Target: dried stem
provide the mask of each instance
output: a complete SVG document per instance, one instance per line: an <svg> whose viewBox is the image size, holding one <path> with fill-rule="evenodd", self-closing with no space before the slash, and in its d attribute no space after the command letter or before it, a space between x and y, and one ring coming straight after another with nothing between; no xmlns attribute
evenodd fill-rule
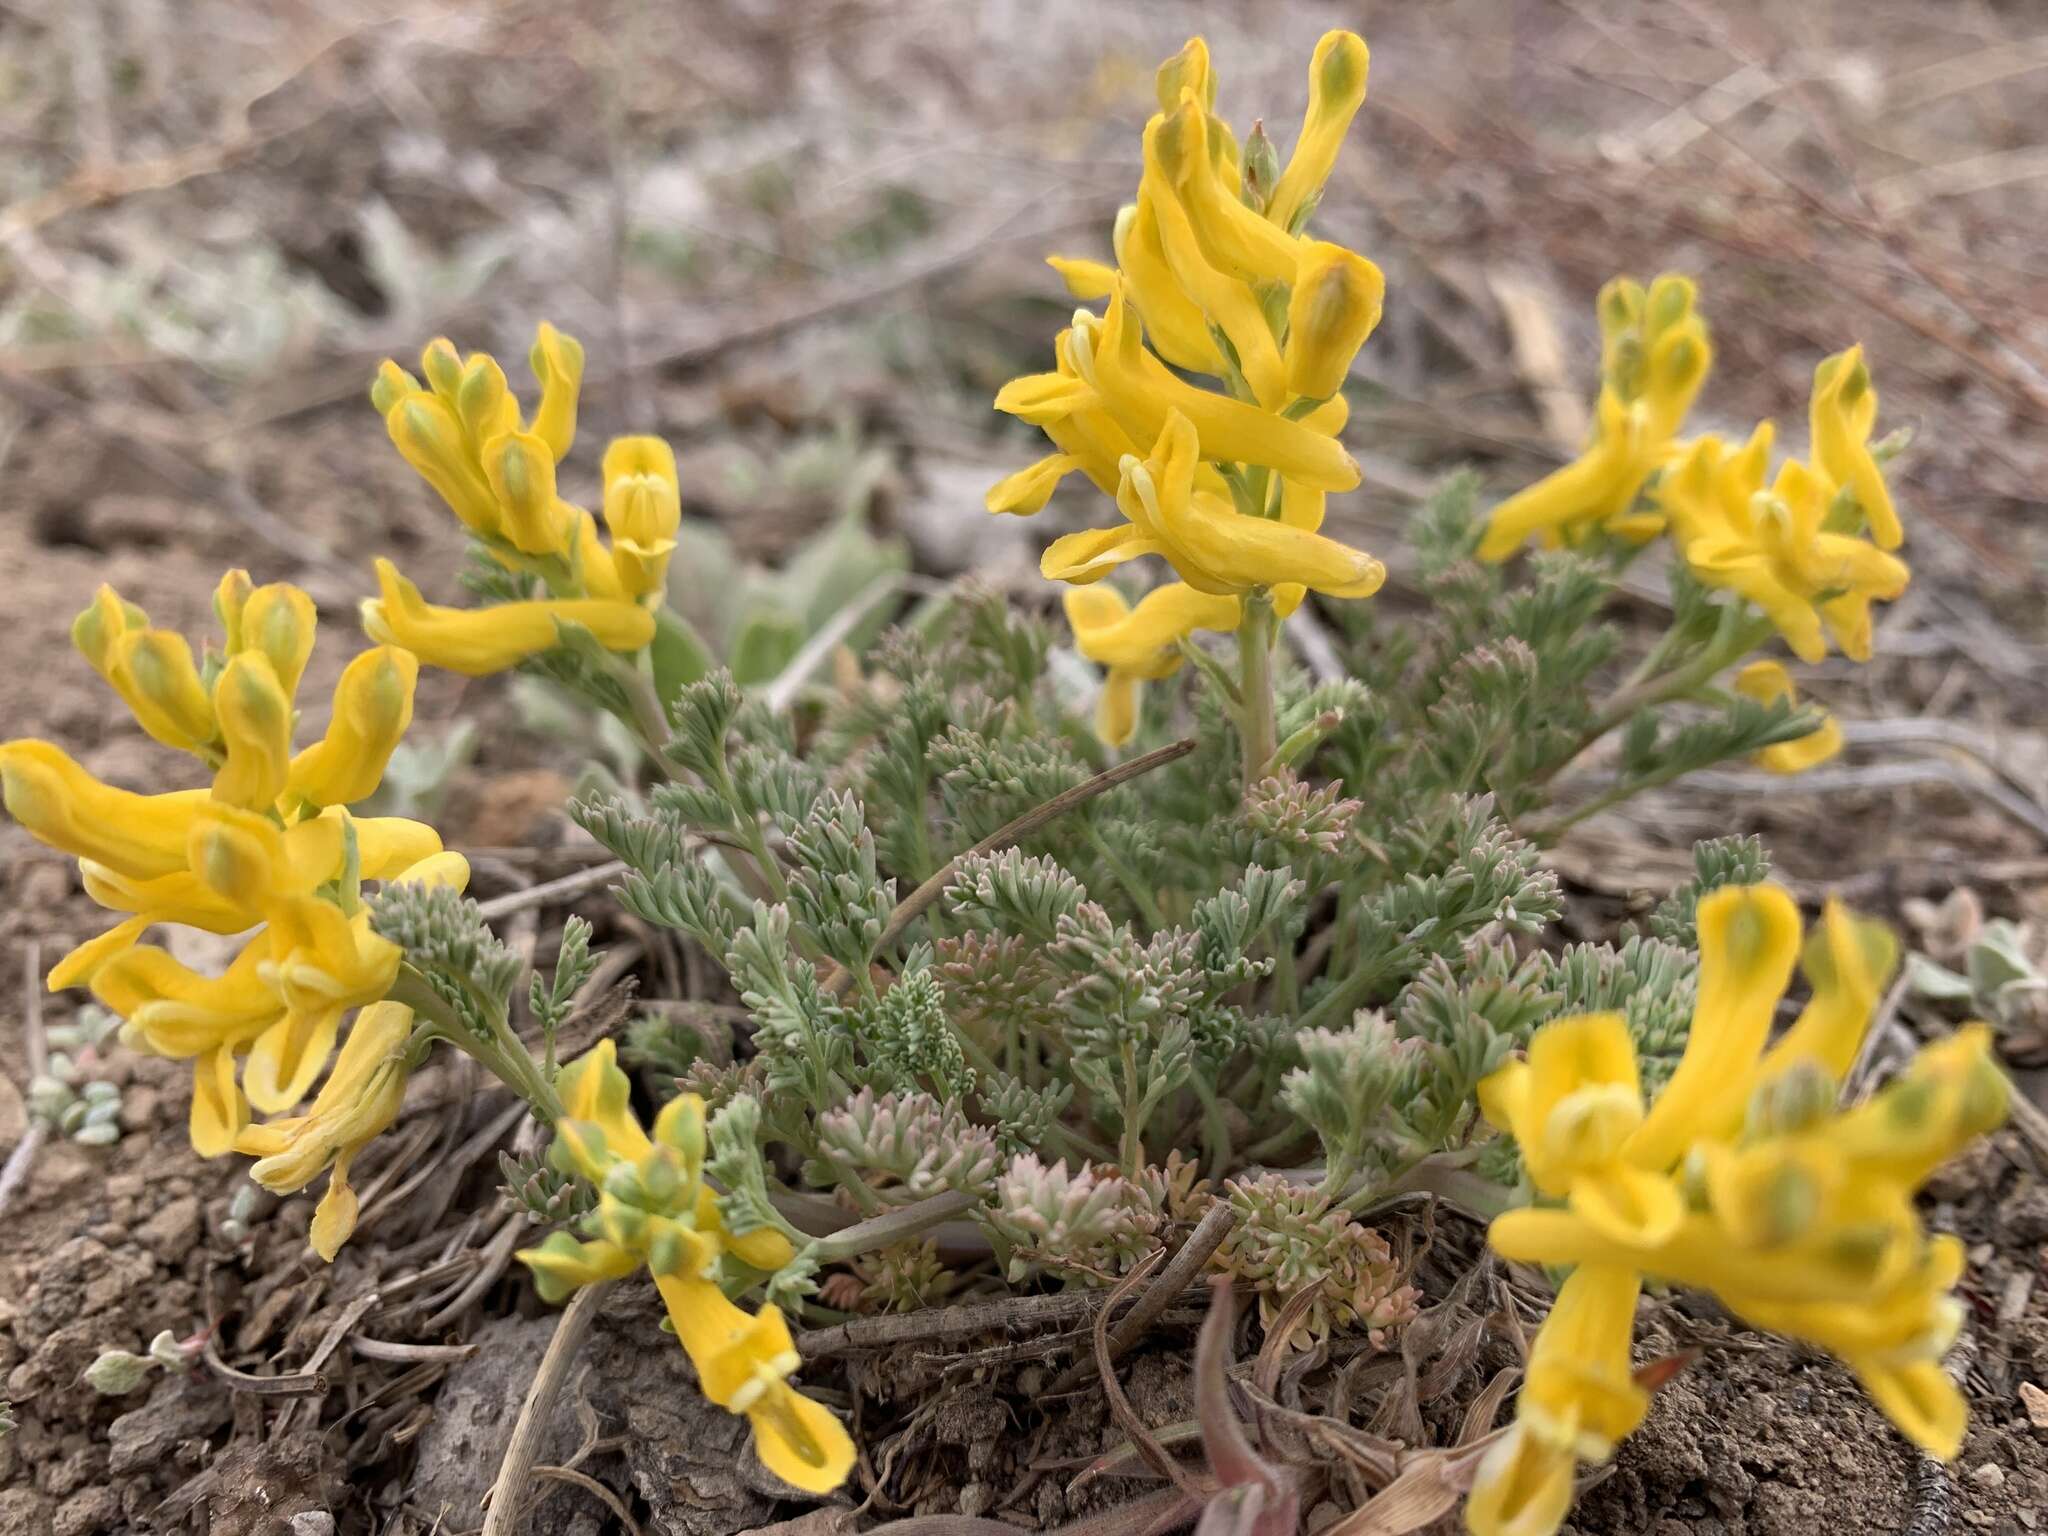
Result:
<svg viewBox="0 0 2048 1536"><path fill-rule="evenodd" d="M523 1491L532 1473L544 1439L554 1420L554 1401L612 1283L600 1282L579 1289L563 1312L525 1397L497 1477L486 1497L489 1508L480 1536L512 1536L523 1501Z"/></svg>

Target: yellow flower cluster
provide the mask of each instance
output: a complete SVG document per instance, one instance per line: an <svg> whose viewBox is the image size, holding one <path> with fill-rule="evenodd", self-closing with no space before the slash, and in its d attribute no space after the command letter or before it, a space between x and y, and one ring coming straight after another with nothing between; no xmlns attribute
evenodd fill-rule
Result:
<svg viewBox="0 0 2048 1536"><path fill-rule="evenodd" d="M1321 39L1309 69L1309 103L1302 131L1284 171L1259 131L1243 146L1213 111L1216 84L1205 43L1196 37L1157 72L1158 111L1146 125L1138 196L1116 218L1113 265L1056 257L1052 263L1083 303L1107 300L1102 315L1081 308L1055 341L1055 370L1010 381L995 406L1042 428L1059 451L1006 478L987 493L989 511L1029 515L1042 509L1063 477L1079 471L1116 502L1120 524L1056 539L1041 559L1046 577L1085 586L1141 555L1161 555L1190 591L1151 608L1144 665L1122 668L1104 723L1130 722L1130 679L1166 675L1179 661L1175 643L1194 628L1234 629L1239 598L1269 592L1284 614L1310 589L1341 598L1370 596L1385 579L1380 561L1319 534L1327 493L1356 487L1360 473L1338 439L1349 409L1339 391L1356 353L1379 319L1384 287L1379 269L1356 252L1302 234L1366 90L1368 48L1358 36L1337 30ZM1082 611L1098 630L1115 616L1099 603ZM1182 374L1210 375L1221 387L1198 386ZM1162 627L1169 616L1186 621L1171 635Z"/></svg>
<svg viewBox="0 0 2048 1536"><path fill-rule="evenodd" d="M74 643L156 740L191 754L212 770L210 787L142 795L104 784L50 742L28 739L0 743L0 787L7 810L39 841L76 857L87 894L123 920L60 959L48 979L53 988L83 985L125 1021L124 1036L147 1050L195 1064L190 1140L203 1156L240 1146L269 1156L289 1130L249 1128L250 1108L281 1114L303 1099L331 1056L344 1013L382 1000L400 964L399 947L372 933L358 893L363 879L465 884L468 866L427 825L399 818L353 818L344 807L373 793L411 718L418 661L409 651L386 645L363 651L344 670L333 694L331 722L322 738L294 752L295 694L315 641L313 602L292 585L253 586L244 571L229 571L214 596L225 645L196 661L184 636L151 626L146 614L104 585L73 627ZM161 922L246 938L220 976L202 976L141 936ZM351 1035L351 1071L388 1058L394 1013L368 1010ZM329 1257L354 1221L343 1163L315 1226L315 1243ZM356 1120L346 1134L324 1131L315 1166L287 1188L301 1186L361 1129ZM333 1122L326 1093L311 1118Z"/></svg>
<svg viewBox="0 0 2048 1536"><path fill-rule="evenodd" d="M773 1304L750 1316L728 1298L716 1277L727 1254L750 1272L779 1270L794 1254L786 1238L767 1229L736 1238L722 1225L713 1192L702 1178L706 1141L703 1100L693 1094L678 1095L659 1111L651 1139L629 1107L630 1085L608 1039L562 1071L556 1081L564 1112L555 1125L554 1158L599 1190L587 1242L557 1230L537 1248L519 1252L544 1300L557 1301L581 1286L649 1269L708 1400L748 1418L763 1465L792 1485L813 1492L826 1492L844 1482L856 1456L848 1432L828 1410L795 1390L788 1381L800 1364L786 1321Z"/></svg>
<svg viewBox="0 0 2048 1536"><path fill-rule="evenodd" d="M1647 288L1621 277L1604 287L1597 306L1603 337L1602 383L1589 442L1578 458L1494 508L1477 551L1482 560L1504 561L1532 537L1551 547L1579 545L1598 536L1638 545L1667 532L1692 574L1706 587L1730 592L1754 605L1798 657L1812 664L1826 658L1829 638L1845 657L1864 662L1871 656L1871 603L1900 597L1909 581L1909 567L1893 553L1904 540L1901 521L1870 442L1879 402L1859 345L1823 360L1816 369L1809 414L1810 462L1788 460L1770 473L1774 424L1761 422L1740 449L1712 433L1682 440L1683 424L1711 366L1712 350L1690 280L1667 273ZM1830 718L1809 737L1768 749L1757 760L1772 771L1795 774L1838 752L1842 734ZM1745 670L1735 690L1764 702L1797 697L1787 672L1765 661Z"/></svg>
<svg viewBox="0 0 2048 1536"><path fill-rule="evenodd" d="M549 595L473 611L434 606L386 560L377 561L379 596L363 603L364 625L371 637L410 649L430 664L475 676L503 670L557 644L559 623L580 624L610 651L635 652L651 640L680 526L680 488L675 455L660 438L629 437L613 440L602 458L602 505L608 541L591 512L560 498L556 470L573 442L584 358L580 344L543 323L529 360L542 392L530 419L524 418L497 360L481 352L463 358L446 338L429 343L420 362L426 384L387 359L370 392L396 448L440 496L493 560L536 579Z"/></svg>
<svg viewBox="0 0 2048 1536"><path fill-rule="evenodd" d="M1483 1462L1468 1504L1467 1523L1478 1536L1547 1536L1565 1517L1577 1462L1603 1460L1643 1419L1649 1400L1630 1372L1629 1345L1635 1302L1643 1277L1709 1291L1750 1324L1806 1341L1844 1360L1890 1419L1922 1449L1947 1459L1961 1447L1966 1407L1940 1363L1958 1328L1962 1250L1954 1238L1928 1236L1914 1211L1914 1191L1939 1164L2003 1119L2009 1090L1981 1024L1923 1050L1908 1072L1864 1105L1838 1109L1838 1086L1854 1061L1896 953L1890 934L1831 903L1802 957L1812 997L1786 1033L1766 1050L1772 1019L1802 949L1798 910L1780 887L1725 887L1699 902L1699 994L1685 1053L1666 1087L1646 1108L1629 1033L1619 1014L1563 1018L1537 1031L1526 1055L1483 1082L1480 1101L1489 1121L1514 1136L1541 1205L1497 1217L1488 1238L1502 1256L1524 1263L1575 1266L1533 1348L1514 1426Z"/></svg>

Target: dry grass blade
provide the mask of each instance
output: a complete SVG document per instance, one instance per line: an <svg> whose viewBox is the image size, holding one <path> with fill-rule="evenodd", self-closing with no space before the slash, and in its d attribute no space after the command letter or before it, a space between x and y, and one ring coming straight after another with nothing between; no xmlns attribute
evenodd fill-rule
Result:
<svg viewBox="0 0 2048 1536"><path fill-rule="evenodd" d="M46 1069L47 1047L42 1025L41 946L38 940L30 940L24 956L24 997L22 1017L23 1050L28 1082L32 1083ZM32 1120L0 1169L0 1215L6 1211L17 1191L24 1187L37 1154L48 1133L48 1126L40 1119Z"/></svg>
<svg viewBox="0 0 2048 1536"><path fill-rule="evenodd" d="M1286 1360L1287 1342L1321 1296L1324 1285L1319 1281L1292 1296L1266 1333L1255 1367L1254 1382L1260 1392L1268 1398L1275 1395Z"/></svg>
<svg viewBox="0 0 2048 1536"><path fill-rule="evenodd" d="M1161 1447L1146 1424L1136 1414L1116 1377L1108 1336L1108 1319L1117 1306L1137 1289L1158 1265L1163 1251L1157 1249L1143 1258L1115 1287L1101 1312L1096 1315L1092 1332L1095 1357L1112 1417L1154 1472L1191 1498L1201 1498L1201 1489L1184 1469Z"/></svg>
<svg viewBox="0 0 2048 1536"><path fill-rule="evenodd" d="M565 1466L540 1465L532 1468L532 1476L571 1484L587 1491L604 1503L620 1521L630 1536L642 1536L641 1529L625 1504L617 1494L589 1475Z"/></svg>
<svg viewBox="0 0 2048 1536"><path fill-rule="evenodd" d="M1350 1515L1326 1528L1321 1536L1402 1536L1429 1525L1448 1513L1469 1488L1483 1455L1506 1431L1502 1429L1457 1449L1416 1453L1393 1482Z"/></svg>
<svg viewBox="0 0 2048 1536"><path fill-rule="evenodd" d="M497 1477L486 1497L490 1505L481 1536L512 1536L522 1504L521 1494L553 1417L554 1400L612 1282L598 1282L578 1291L562 1314L524 1400Z"/></svg>

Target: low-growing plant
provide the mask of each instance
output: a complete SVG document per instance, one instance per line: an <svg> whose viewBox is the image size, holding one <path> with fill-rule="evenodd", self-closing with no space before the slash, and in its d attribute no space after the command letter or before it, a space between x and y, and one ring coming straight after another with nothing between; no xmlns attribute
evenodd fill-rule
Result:
<svg viewBox="0 0 2048 1536"><path fill-rule="evenodd" d="M1224 125L1200 39L1162 65L1136 200L1115 222L1112 261L1054 261L1083 306L1055 341L1055 368L1006 385L996 405L1047 433L1057 450L989 491L990 511L1035 514L1077 473L1110 498L1112 526L1054 540L1042 565L1066 591L1067 631L971 587L919 603L825 684L781 668L720 669L669 593L692 582L674 453L644 436L605 449L599 517L563 497L584 353L545 325L529 359L541 393L529 415L492 357L433 341L416 376L386 362L371 392L393 442L472 534L471 607L435 605L385 559L324 738L293 751L294 692L314 637L310 599L230 572L216 596L225 642L202 656L104 587L73 636L150 735L198 760L211 785L144 796L104 786L48 742L0 745L7 808L41 840L78 857L88 892L124 919L58 963L51 985L89 987L141 1049L194 1061L193 1146L254 1154L257 1180L289 1193L329 1173L310 1241L328 1259L356 1225L350 1161L398 1116L406 1079L438 1041L468 1053L524 1098L550 1132L545 1158L504 1159L507 1192L551 1233L521 1255L543 1297L648 1270L707 1399L749 1419L763 1463L800 1489L836 1488L856 1463L846 1426L789 1384L799 1360L787 1319L823 1306L936 1306L967 1285L1113 1285L1216 1210L1230 1219L1209 1266L1253 1293L1280 1346L1400 1331L1418 1297L1374 1219L1395 1196L1425 1191L1485 1221L1502 1257L1570 1273L1532 1350L1514 1424L1472 1468L1471 1528L1538 1536L1563 1520L1578 1463L1606 1458L1647 1408L1628 1353L1642 1281L1709 1290L1744 1320L1833 1351L1917 1444L1953 1456L1964 1410L1939 1361L1956 1329L1960 1246L1923 1232L1911 1196L1938 1162L2000 1120L2006 1090L1981 1027L1935 1045L1867 1103L1838 1102L1894 959L1885 931L1831 903L1810 936L1753 841L1702 844L1696 877L1620 943L1546 945L1563 903L1541 846L1575 820L1704 766L1745 757L1793 773L1837 751L1841 734L1763 650L1869 657L1869 607L1906 584L1868 369L1854 347L1816 370L1811 457L1770 471L1768 423L1741 448L1681 432L1712 355L1690 281L1615 282L1598 299L1604 347L1593 438L1578 460L1485 513L1474 478L1454 476L1410 522L1415 587L1397 615L1359 616L1386 568L1321 531L1327 496L1356 486L1341 385L1380 314L1382 276L1362 255L1305 233L1367 81L1364 42L1336 31L1317 45L1294 153ZM420 664L476 675L516 670L620 727L626 773L569 811L619 862L618 905L717 961L745 1018L732 1059L700 1053L669 1014L645 1014L626 1031L628 1058L679 1090L637 1098L612 1038L561 1065L556 1042L598 957L573 919L552 976L533 976L463 895L468 868L423 822L356 814L400 749ZM1671 623L1621 678L1615 584L1631 560L1669 539ZM1285 1479L1236 1440L1215 1365L1202 1413L1220 1483L1293 1528ZM159 922L249 935L223 975L200 976L141 938ZM1338 623L1341 673L1310 673L1280 641L1312 593ZM1797 967L1810 993L1792 1028L1767 1041ZM1177 578L1134 597L1112 584L1157 559ZM1567 768L1606 760L1606 781L1566 801Z"/></svg>

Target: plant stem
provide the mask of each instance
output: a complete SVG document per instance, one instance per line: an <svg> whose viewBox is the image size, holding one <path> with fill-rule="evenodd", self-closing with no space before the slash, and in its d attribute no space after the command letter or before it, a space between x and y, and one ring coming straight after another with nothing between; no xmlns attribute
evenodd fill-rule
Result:
<svg viewBox="0 0 2048 1536"><path fill-rule="evenodd" d="M1271 658L1274 633L1272 599L1265 590L1255 590L1243 599L1243 617L1237 632L1240 668L1241 711L1239 721L1243 752L1243 779L1247 791L1257 783L1272 760L1277 748Z"/></svg>

